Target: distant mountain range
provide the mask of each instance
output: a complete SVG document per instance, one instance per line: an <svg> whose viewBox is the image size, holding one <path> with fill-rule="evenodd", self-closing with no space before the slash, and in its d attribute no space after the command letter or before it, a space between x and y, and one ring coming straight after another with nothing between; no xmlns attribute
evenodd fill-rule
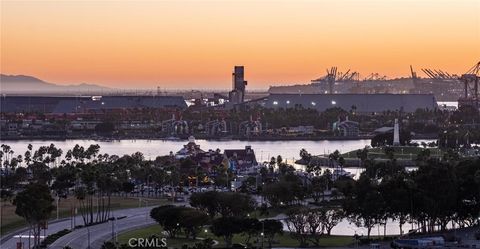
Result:
<svg viewBox="0 0 480 249"><path fill-rule="evenodd" d="M52 83L46 82L42 80L35 77L24 75L10 75L0 74L0 94L39 94L43 93L66 94L77 94L100 93L103 91L109 91L114 89L93 84L86 84L86 83L66 85L60 85Z"/></svg>

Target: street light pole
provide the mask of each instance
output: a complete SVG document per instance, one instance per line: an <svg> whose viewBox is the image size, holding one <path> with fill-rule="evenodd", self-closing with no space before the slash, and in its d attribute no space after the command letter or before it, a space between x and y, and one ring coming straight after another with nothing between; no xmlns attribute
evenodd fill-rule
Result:
<svg viewBox="0 0 480 249"><path fill-rule="evenodd" d="M86 248L91 249L90 240L90 231L88 226L86 227L87 229L87 233L88 247Z"/></svg>
<svg viewBox="0 0 480 249"><path fill-rule="evenodd" d="M56 218L58 221L59 217L59 196L57 192L56 205Z"/></svg>
<svg viewBox="0 0 480 249"><path fill-rule="evenodd" d="M444 131L445 137L445 147L447 150L448 146L448 137L447 130Z"/></svg>
<svg viewBox="0 0 480 249"><path fill-rule="evenodd" d="M112 217L112 241L116 242L115 229L115 217Z"/></svg>
<svg viewBox="0 0 480 249"><path fill-rule="evenodd" d="M265 236L264 231L264 219L262 222L262 231L261 235L262 237L262 241L261 248L263 249L264 247L264 234Z"/></svg>

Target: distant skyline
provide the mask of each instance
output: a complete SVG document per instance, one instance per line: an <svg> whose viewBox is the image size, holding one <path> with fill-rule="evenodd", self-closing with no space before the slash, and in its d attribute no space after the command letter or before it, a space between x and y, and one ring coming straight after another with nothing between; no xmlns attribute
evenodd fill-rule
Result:
<svg viewBox="0 0 480 249"><path fill-rule="evenodd" d="M82 1L76 0L22 1L2 0L0 4L1 18L0 71L4 74L34 76L46 81L61 84L92 83L115 88L155 88L159 86L164 89L227 89L231 87L231 74L234 65L244 65L248 89L266 89L270 85L282 85L294 83L306 83L325 74L325 69L335 65L342 73L349 69L360 72L363 77L373 72L392 77L410 76L409 65L413 65L419 75L423 75L419 68L441 69L454 74L462 74L480 60L480 0L258 0L166 0L162 1L148 0L140 1L126 0Z"/></svg>

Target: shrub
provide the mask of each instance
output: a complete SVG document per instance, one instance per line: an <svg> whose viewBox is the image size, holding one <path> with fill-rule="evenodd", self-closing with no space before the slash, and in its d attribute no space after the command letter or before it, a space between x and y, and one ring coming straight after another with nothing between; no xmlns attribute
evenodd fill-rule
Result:
<svg viewBox="0 0 480 249"><path fill-rule="evenodd" d="M71 232L69 229L65 229L53 234L52 234L48 236L41 242L40 247L41 248L46 248L51 244L61 237Z"/></svg>

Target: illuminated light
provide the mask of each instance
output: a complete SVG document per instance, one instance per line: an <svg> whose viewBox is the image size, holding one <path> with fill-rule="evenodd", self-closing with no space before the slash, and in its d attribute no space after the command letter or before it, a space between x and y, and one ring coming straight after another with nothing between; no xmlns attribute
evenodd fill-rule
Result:
<svg viewBox="0 0 480 249"><path fill-rule="evenodd" d="M332 105L336 105L336 101L334 100L332 100L331 103Z"/></svg>
<svg viewBox="0 0 480 249"><path fill-rule="evenodd" d="M273 105L278 105L278 101L273 101Z"/></svg>
<svg viewBox="0 0 480 249"><path fill-rule="evenodd" d="M286 104L290 104L290 101L288 100L287 99Z"/></svg>
<svg viewBox="0 0 480 249"><path fill-rule="evenodd" d="M316 104L315 102L311 102L311 103L314 107Z"/></svg>

